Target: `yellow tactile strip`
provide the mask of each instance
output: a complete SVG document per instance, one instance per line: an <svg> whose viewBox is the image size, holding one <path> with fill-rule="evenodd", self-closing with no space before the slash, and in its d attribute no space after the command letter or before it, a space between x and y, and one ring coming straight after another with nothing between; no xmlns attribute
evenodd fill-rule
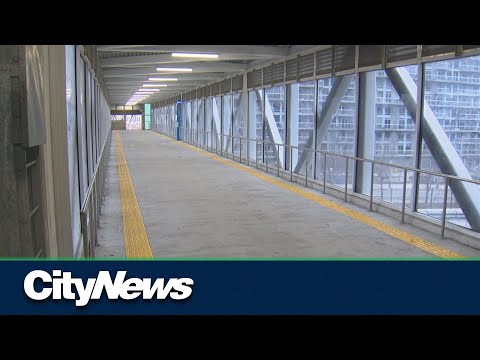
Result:
<svg viewBox="0 0 480 360"><path fill-rule="evenodd" d="M382 222L366 215L358 211L350 209L317 195L304 190L293 184L283 182L248 167L244 166L203 150L182 142L176 142L181 145L234 168L241 170L257 177L265 181L290 191L330 209L334 210L357 221L365 224L387 234L434 255L443 258L464 258L464 256L395 227ZM174 140L161 134L151 131L165 139L172 141Z"/></svg>
<svg viewBox="0 0 480 360"><path fill-rule="evenodd" d="M127 258L152 258L152 252L135 192L129 171L128 166L123 150L119 134L115 133L115 140L116 150L118 161L118 168L120 189L122 213L125 245Z"/></svg>

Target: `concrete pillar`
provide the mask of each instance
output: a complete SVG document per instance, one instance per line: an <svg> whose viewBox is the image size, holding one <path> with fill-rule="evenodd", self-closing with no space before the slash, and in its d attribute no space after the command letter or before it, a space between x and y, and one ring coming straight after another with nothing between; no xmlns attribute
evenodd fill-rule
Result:
<svg viewBox="0 0 480 360"><path fill-rule="evenodd" d="M49 46L49 94L50 116L50 127L52 158L53 187L54 191L54 204L56 224L57 248L59 257L70 257L75 256L73 244L81 244L80 237L79 228L72 228L72 217L71 194L74 190L70 188L69 179L69 154L69 145L67 135L68 131L67 127L66 94L66 61L65 54L66 46Z"/></svg>

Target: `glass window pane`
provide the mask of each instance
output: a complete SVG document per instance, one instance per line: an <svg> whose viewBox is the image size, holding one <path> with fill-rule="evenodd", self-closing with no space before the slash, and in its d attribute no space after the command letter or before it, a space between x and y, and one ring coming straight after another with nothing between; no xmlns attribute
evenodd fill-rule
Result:
<svg viewBox="0 0 480 360"><path fill-rule="evenodd" d="M425 81L422 123L422 143L421 168L426 170L457 175L461 177L470 177L474 179L480 179L480 56L470 57L429 63L425 65ZM433 175L423 175L419 185L418 211L439 219L442 217L444 193L444 182ZM472 227L468 220L475 220L474 211L470 211L467 217L462 206L461 198L478 199L474 208L478 209L480 202L480 191L478 186L463 186L451 183L453 192L449 191L447 203L447 220L465 227Z"/></svg>
<svg viewBox="0 0 480 360"><path fill-rule="evenodd" d="M205 120L204 105L204 99L198 101L198 124L197 124L199 132L198 133L198 142L202 145L205 143L204 140Z"/></svg>
<svg viewBox="0 0 480 360"><path fill-rule="evenodd" d="M304 82L288 85L288 99L289 121L289 144L298 148L292 148L290 160L290 152L287 157L288 161L287 168L289 169L291 164L294 173L301 174L305 174L305 167L306 157L308 157L308 174L313 175L314 152L306 152L305 148L314 149L314 137L315 117L314 112L315 90L315 81Z"/></svg>
<svg viewBox="0 0 480 360"><path fill-rule="evenodd" d="M232 152L231 137L231 125L232 117L231 119L232 111L232 95L223 95L222 112L222 135L223 135L221 140L222 146L223 151Z"/></svg>
<svg viewBox="0 0 480 360"><path fill-rule="evenodd" d="M318 80L318 102L317 106L318 122L318 129L316 137L317 145L317 149L331 153L326 155L326 182L343 188L345 185L345 178L347 171L347 162L346 158L333 155L337 154L354 156L356 151L357 109L356 87L357 81L357 75L346 75L341 77L322 79ZM324 161L323 156L317 156L317 178L323 178L324 174ZM349 160L348 167L348 187L352 189L354 171L353 170L354 162ZM337 102L336 99L342 99Z"/></svg>
<svg viewBox="0 0 480 360"><path fill-rule="evenodd" d="M213 103L212 105L213 98L207 98L205 101L205 110L206 108L205 115L205 140L208 147L212 147L212 129L213 113L212 109Z"/></svg>
<svg viewBox="0 0 480 360"><path fill-rule="evenodd" d="M249 124L249 138L252 139L263 140L263 124L262 107L262 103L261 94L263 90L254 90L249 92L249 97L248 102L249 114L248 118ZM263 162L263 150L262 143L257 143L257 145L255 141L250 141L249 148L249 158L253 160L257 159L258 162Z"/></svg>
<svg viewBox="0 0 480 360"><path fill-rule="evenodd" d="M266 141L270 143L281 144L285 144L285 137L286 115L285 108L286 104L285 99L285 86L277 86L265 89L265 127L264 132ZM279 155L281 161L280 165L283 169L284 147L272 144L268 144L265 148L267 149L268 162L269 166L277 166L277 159ZM276 154L279 149L281 155Z"/></svg>

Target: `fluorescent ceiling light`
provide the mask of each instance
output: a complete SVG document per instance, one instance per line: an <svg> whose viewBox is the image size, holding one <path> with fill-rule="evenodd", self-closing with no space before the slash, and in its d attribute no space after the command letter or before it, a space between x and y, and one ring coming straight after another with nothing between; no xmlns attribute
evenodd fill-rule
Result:
<svg viewBox="0 0 480 360"><path fill-rule="evenodd" d="M167 87L167 84L143 84L143 87Z"/></svg>
<svg viewBox="0 0 480 360"><path fill-rule="evenodd" d="M178 72L192 72L193 69L191 68L181 68L163 67L159 67L158 66L157 71L161 71Z"/></svg>
<svg viewBox="0 0 480 360"><path fill-rule="evenodd" d="M153 88L149 89L141 88L136 91L138 92L157 92L161 90L159 89L155 89Z"/></svg>
<svg viewBox="0 0 480 360"><path fill-rule="evenodd" d="M219 56L218 54L196 53L172 53L172 57L181 57L204 58L218 58Z"/></svg>
<svg viewBox="0 0 480 360"><path fill-rule="evenodd" d="M150 78L147 80L152 81L178 81L178 79L176 78Z"/></svg>

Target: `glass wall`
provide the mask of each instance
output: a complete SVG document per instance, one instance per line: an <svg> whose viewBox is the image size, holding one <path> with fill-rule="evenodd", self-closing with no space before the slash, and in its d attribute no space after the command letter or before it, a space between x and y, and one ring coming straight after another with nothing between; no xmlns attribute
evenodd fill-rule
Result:
<svg viewBox="0 0 480 360"><path fill-rule="evenodd" d="M308 174L313 175L313 169L314 153L304 149L314 149L314 139L315 117L314 109L315 95L315 84L313 80L307 82L292 84L288 85L289 133L289 145L292 145L292 148L288 155L288 170L292 165L292 172L299 174L305 174L306 164L308 165Z"/></svg>
<svg viewBox="0 0 480 360"><path fill-rule="evenodd" d="M193 102L192 100L191 112L192 110L192 120L191 125L192 123L192 127L193 133L192 131L193 139L193 140L196 144L198 141L198 131L197 133L198 127L198 100L194 100Z"/></svg>
<svg viewBox="0 0 480 360"><path fill-rule="evenodd" d="M285 86L277 86L265 89L265 100L264 104L265 108L264 137L265 141L278 144L285 144L286 124L286 105ZM268 164L276 167L278 159L280 159L280 167L284 169L284 155L285 151L284 147L271 144L265 145L266 152L265 157L268 157Z"/></svg>
<svg viewBox="0 0 480 360"><path fill-rule="evenodd" d="M242 158L246 156L247 143L239 138L246 137L247 126L246 121L246 117L243 116L243 108L242 93L236 93L231 95L232 97L232 101L233 123L233 127L232 132L234 137L236 137L234 145L234 151L236 156L240 156L240 146L242 149Z"/></svg>
<svg viewBox="0 0 480 360"><path fill-rule="evenodd" d="M480 56L442 61L425 64L425 84L423 89L422 146L420 165L422 169L443 173L456 174L462 177L470 177L474 179L480 179ZM443 211L443 204L445 188L445 180L441 177L428 174L420 176L417 203L418 211L436 218L441 218ZM457 198L464 196L477 200L476 205L480 204L479 190L477 186L469 186L456 181L451 181L447 196L447 220L456 224L467 227L471 226Z"/></svg>
<svg viewBox="0 0 480 360"><path fill-rule="evenodd" d="M373 199L396 206L402 206L404 179L406 188L405 208L439 219L443 217L443 201L447 193L447 221L480 231L480 186L464 184L452 179L446 193L444 176L423 173L417 177L414 171L405 168L415 168L480 180L480 56L474 56L398 67L268 87L192 101L188 114L192 116L191 127L218 133L222 150L246 157L253 161L288 170L303 177L307 173L309 178L341 189L345 188L369 196L373 188ZM419 68L424 70L423 88L417 92ZM292 146L292 150L274 145L263 145L263 141ZM375 167L369 162L345 157L355 157L376 161ZM238 137L249 138L241 144ZM422 115L418 116L417 109L422 109ZM244 113L244 100L248 105ZM237 138L232 144L231 135ZM82 114L77 120L82 123ZM203 135L198 140L203 144ZM79 152L83 148L79 141Z"/></svg>
<svg viewBox="0 0 480 360"><path fill-rule="evenodd" d="M214 147L216 151L220 151L221 147L221 136L222 122L221 117L222 113L221 110L222 102L222 98L221 96L217 96L212 99L213 119L213 124L212 122L214 138L213 139L214 142L213 147Z"/></svg>
<svg viewBox="0 0 480 360"><path fill-rule="evenodd" d="M213 104L212 105L213 98L211 97L206 99L205 100L205 138L206 144L208 147L212 147L212 132L213 112L213 108L212 110Z"/></svg>
<svg viewBox="0 0 480 360"><path fill-rule="evenodd" d="M232 110L232 95L224 95L222 105L222 141L221 139L222 147L222 151L232 152L231 134Z"/></svg>
<svg viewBox="0 0 480 360"><path fill-rule="evenodd" d="M358 156L363 158L376 160L389 165L377 164L374 169L374 177L373 196L379 200L401 206L403 197L404 170L393 165L415 167L415 152L416 130L415 122L416 116L416 104L409 93L402 84L405 80L417 85L417 65L404 67L374 71L361 74L360 92L363 96L360 102L360 139ZM356 188L360 192L369 195L371 190L369 177L372 170L371 164L358 164L363 167L365 179L365 186ZM407 176L406 199L406 207L410 209L411 205L414 172L408 172ZM398 76L403 77L404 81L398 81ZM397 75L390 78L391 73ZM375 119L374 123L370 120Z"/></svg>
<svg viewBox="0 0 480 360"><path fill-rule="evenodd" d="M354 175L354 161L349 161L347 166L347 159L343 157L337 156L334 154L354 156L356 152L357 108L357 75L345 75L340 77L322 79L318 80L317 125L316 143L317 149L330 153L326 156L326 169L324 169L325 163L325 159L317 156L317 165L316 178L323 178L325 170L327 182L343 188L345 184L347 174L348 188L352 190Z"/></svg>
<svg viewBox="0 0 480 360"><path fill-rule="evenodd" d="M250 140L249 145L249 159L255 160L259 162L263 162L263 145L261 141L263 141L263 99L262 101L263 89L249 91L249 98L248 103L249 113L248 117L249 131L249 138L258 140L256 141Z"/></svg>
<svg viewBox="0 0 480 360"><path fill-rule="evenodd" d="M199 134L198 135L198 140L201 145L205 144L204 138L205 140L204 130L205 132L205 99L202 99L198 101L198 110L197 117Z"/></svg>

